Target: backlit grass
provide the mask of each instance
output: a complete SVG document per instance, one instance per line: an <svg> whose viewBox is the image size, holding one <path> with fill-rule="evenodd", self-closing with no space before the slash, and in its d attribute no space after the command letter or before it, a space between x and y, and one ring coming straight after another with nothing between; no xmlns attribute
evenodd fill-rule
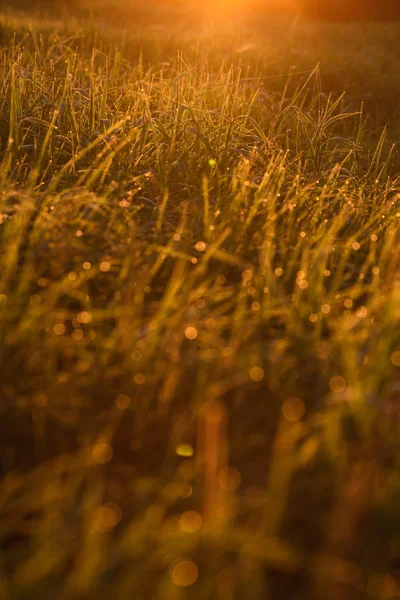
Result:
<svg viewBox="0 0 400 600"><path fill-rule="evenodd" d="M395 146L397 105L389 93L391 78L380 70L399 27L370 24L369 40L387 40L387 53L349 82L350 96L342 95L342 80L358 44L366 62L361 27L300 24L297 30L278 20L262 32L202 27L154 26L124 34L76 22L68 25L3 18L0 33L0 332L1 380L0 597L7 599L239 599L396 598L400 544L399 519L400 213L399 156ZM318 32L333 40L341 30L353 50L317 49L312 41Z"/></svg>

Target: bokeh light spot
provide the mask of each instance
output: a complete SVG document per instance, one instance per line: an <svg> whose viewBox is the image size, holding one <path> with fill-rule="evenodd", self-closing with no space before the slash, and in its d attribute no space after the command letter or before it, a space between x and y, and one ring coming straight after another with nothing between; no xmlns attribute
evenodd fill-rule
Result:
<svg viewBox="0 0 400 600"><path fill-rule="evenodd" d="M111 266L109 262L108 261L104 261L100 263L100 269L102 272L106 272L110 271Z"/></svg>
<svg viewBox="0 0 400 600"><path fill-rule="evenodd" d="M330 378L329 382L329 386L332 392L337 393L339 393L345 390L346 386L346 382L344 378L343 377L338 375L339 376L334 376Z"/></svg>
<svg viewBox="0 0 400 600"><path fill-rule="evenodd" d="M53 330L56 335L60 336L64 335L66 331L66 327L65 326L63 323L58 323L54 325Z"/></svg>
<svg viewBox="0 0 400 600"><path fill-rule="evenodd" d="M300 420L304 416L305 412L305 406L303 401L297 398L290 398L285 401L282 407L282 413L285 419L291 422L296 422Z"/></svg>
<svg viewBox="0 0 400 600"><path fill-rule="evenodd" d="M183 558L176 563L171 570L171 579L174 584L179 587L188 587L194 584L198 578L198 568L195 562L187 558Z"/></svg>
<svg viewBox="0 0 400 600"><path fill-rule="evenodd" d="M234 491L240 486L241 482L241 476L240 472L236 469L231 467L226 467L221 469L218 475L218 483L221 489L225 491Z"/></svg>
<svg viewBox="0 0 400 600"><path fill-rule="evenodd" d="M182 530L188 533L193 533L199 530L202 524L202 518L200 514L195 511L186 511L180 516L179 521L180 526Z"/></svg>
<svg viewBox="0 0 400 600"><path fill-rule="evenodd" d="M198 332L196 328L192 326L188 326L185 331L185 335L187 339L192 340L196 339L198 335Z"/></svg>
<svg viewBox="0 0 400 600"><path fill-rule="evenodd" d="M265 374L263 369L261 367L255 366L257 367L252 367L250 370L250 379L255 382L259 382L263 380Z"/></svg>
<svg viewBox="0 0 400 600"><path fill-rule="evenodd" d="M86 311L80 311L82 312L78 313L77 318L78 322L81 323L86 324L91 322L93 318L92 314L90 312Z"/></svg>
<svg viewBox="0 0 400 600"><path fill-rule="evenodd" d="M101 533L106 533L112 530L120 521L122 517L122 512L118 505L113 503L106 503L94 512L92 519L92 523L94 528Z"/></svg>
<svg viewBox="0 0 400 600"><path fill-rule="evenodd" d="M131 404L131 400L129 396L125 394L121 394L116 397L115 402L116 406L121 410L126 410L130 405Z"/></svg>
<svg viewBox="0 0 400 600"><path fill-rule="evenodd" d="M249 269L247 269L242 272L242 278L244 282L246 282L251 281L251 280L253 277L253 272Z"/></svg>
<svg viewBox="0 0 400 600"><path fill-rule="evenodd" d="M83 339L84 335L82 330L78 328L79 329L75 329L71 334L71 337L76 341L80 341Z"/></svg>
<svg viewBox="0 0 400 600"><path fill-rule="evenodd" d="M92 456L95 461L99 464L106 464L110 462L113 456L113 451L109 444L105 443L99 443L94 446L92 452Z"/></svg>
<svg viewBox="0 0 400 600"><path fill-rule="evenodd" d="M394 366L399 367L400 367L400 351L395 351L391 356L391 361Z"/></svg>
<svg viewBox="0 0 400 600"><path fill-rule="evenodd" d="M185 457L191 457L194 455L194 451L193 447L189 444L183 443L184 444L179 444L176 448L176 453L178 456Z"/></svg>

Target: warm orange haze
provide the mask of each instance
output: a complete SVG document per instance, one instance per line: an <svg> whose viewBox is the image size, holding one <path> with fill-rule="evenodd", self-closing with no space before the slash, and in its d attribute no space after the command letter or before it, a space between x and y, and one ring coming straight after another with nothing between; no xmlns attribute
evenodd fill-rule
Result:
<svg viewBox="0 0 400 600"><path fill-rule="evenodd" d="M213 0L58 0L0 0L0 600L398 600L400 596L400 39L399 2L392 0Z"/></svg>
<svg viewBox="0 0 400 600"><path fill-rule="evenodd" d="M54 10L63 8L67 11L71 9L111 17L113 20L118 17L138 15L144 12L157 20L166 14L165 11L174 11L176 18L189 15L213 18L251 17L256 18L280 15L302 16L335 21L362 20L395 20L400 18L400 5L398 0L355 0L351 2L346 0L205 0L201 3L197 0L152 0L147 3L136 0L129 0L112 2L111 0L71 0L70 4L62 0L38 0L31 5L24 0L3 0L5 6L27 9L26 8L42 10L49 6Z"/></svg>

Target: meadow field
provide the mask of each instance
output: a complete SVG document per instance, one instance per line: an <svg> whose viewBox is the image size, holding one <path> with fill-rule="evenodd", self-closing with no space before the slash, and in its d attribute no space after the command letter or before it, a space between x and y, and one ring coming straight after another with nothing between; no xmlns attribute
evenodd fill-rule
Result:
<svg viewBox="0 0 400 600"><path fill-rule="evenodd" d="M43 8L42 14L0 8L0 588L0 600L389 600L400 598L400 160L400 138L400 23L324 23L288 15L250 14L240 17L226 6L223 10L186 13L169 6L112 19L107 13L88 16Z"/></svg>

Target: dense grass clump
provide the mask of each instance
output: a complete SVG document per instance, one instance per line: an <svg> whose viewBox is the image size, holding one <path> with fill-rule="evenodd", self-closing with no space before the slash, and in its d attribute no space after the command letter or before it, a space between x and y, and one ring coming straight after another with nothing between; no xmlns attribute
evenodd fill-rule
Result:
<svg viewBox="0 0 400 600"><path fill-rule="evenodd" d="M379 125L396 120L397 103L388 96L381 113L376 109L384 75L372 66L369 74L372 94L363 107L357 94L343 95L341 84L325 94L324 83L335 70L333 49L316 49L312 37L338 35L338 30L304 23L288 34L288 24L278 21L262 32L202 28L153 27L128 33L95 31L94 25L15 22L10 17L1 21L0 80L0 327L1 393L0 596L6 599L198 599L375 599L396 598L400 541L399 520L400 190L398 150L390 144L397 134L395 123L386 133ZM368 39L395 41L396 26L377 26ZM363 56L362 29L342 30ZM363 74L352 90L367 86ZM352 60L342 51L337 64Z"/></svg>

